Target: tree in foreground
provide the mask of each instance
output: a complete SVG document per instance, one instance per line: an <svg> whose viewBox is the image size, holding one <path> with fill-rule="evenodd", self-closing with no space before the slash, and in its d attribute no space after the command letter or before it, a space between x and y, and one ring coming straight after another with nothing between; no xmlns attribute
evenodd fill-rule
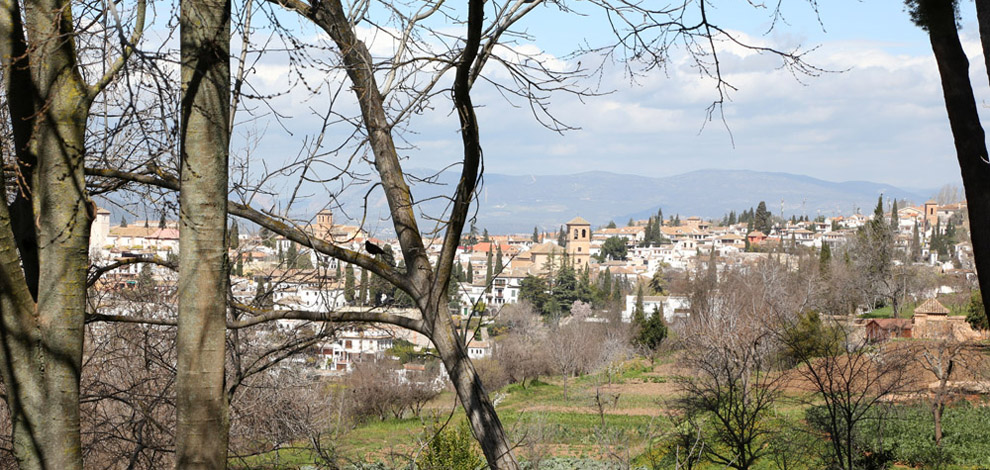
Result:
<svg viewBox="0 0 990 470"><path fill-rule="evenodd" d="M959 4L957 0L905 0L905 4L913 22L927 32L939 72L945 105L961 172L968 210L975 265L981 291L990 290L990 187L986 183L990 178L990 162L985 140L985 133L978 113L978 109L969 74L969 61L959 38L957 21ZM984 62L990 65L990 2L983 0L975 1Z"/></svg>
<svg viewBox="0 0 990 470"><path fill-rule="evenodd" d="M548 113L544 85L567 88L569 73L536 67L499 47L515 23L543 2L509 2L486 22L484 1L472 0L451 10L434 3L409 13L390 3L385 7L398 26L373 22L377 9L351 9L338 0L313 1L275 0L268 3L296 13L326 33L327 45L337 53L332 60L316 60L343 74L361 116L340 121L358 124L355 136L383 191L403 259L401 265L391 266L364 253L299 230L285 214L259 210L241 198L227 202L229 212L321 254L355 265L398 287L410 297L422 316L411 319L376 310L332 312L254 310L238 305L227 325L233 329L286 318L320 321L374 321L391 323L428 335L449 373L474 433L491 468L517 468L508 440L465 349L465 339L446 309L452 263L480 180L482 164L481 140L471 92L475 84L489 80L481 73L489 62L508 69L517 81L511 90L529 101L541 121L557 131L567 128ZM10 125L13 129L18 161L11 163L18 178L4 178L6 195L16 201L0 213L0 266L2 273L3 346L2 369L14 422L16 451L29 463L72 469L81 466L78 424L78 393L86 287L85 277L88 228L93 208L84 191L83 166L85 127L90 104L126 62L126 56L105 68L111 72L87 85L80 78L94 68L78 67L72 38L79 39L68 3L9 2L3 5L0 40ZM223 116L227 94L241 100L241 72L231 86L219 71L228 59L230 4L183 4L181 23L189 28L181 34L184 90L180 133L187 154L197 144L190 140L205 132L204 165L219 165L231 124ZM451 103L462 139L461 173L438 234L442 241L436 263L431 262L395 140L410 115L434 108L427 100L442 95L439 83L451 83ZM210 421L214 433L221 434L225 403L217 401L216 379L224 364L189 349L189 338L200 333L209 355L224 347L216 342L221 306L206 306L181 300L179 370L179 416ZM183 217L206 221L224 210L215 196L218 173L209 167L199 188L184 154L179 165L98 160L89 174L181 191ZM692 51L740 39L704 20L694 26L669 30L634 20L619 24L620 41L604 51L607 57L636 60L647 70L663 66L670 45L685 42ZM180 265L183 290L194 277L190 263L204 262L208 272L223 264L224 230L209 222L201 235L208 252L185 254L197 248L184 247ZM358 34L358 24L403 32L392 57L376 57ZM199 450L180 432L178 457L217 461L223 437L216 435ZM596 3L619 18L669 16L675 24L682 10L658 13L632 3ZM429 31L432 16L450 15L464 28L461 41L449 41L448 31ZM725 91L716 51L694 57L716 82L718 92ZM140 2L132 37L121 44L126 54L137 41L143 26L144 2ZM800 54L777 53L786 66L803 69ZM198 392L188 372L203 372L207 378ZM212 277L201 287L215 294L220 281ZM447 49L416 41L425 36L437 38ZM315 153L298 165L308 167L326 155ZM682 6L704 16L705 2ZM188 410L206 407L209 413L195 417ZM346 170L325 180L356 176ZM6 187L14 179L29 188ZM201 76L189 75L188 59ZM178 427L189 430L198 426L187 421ZM32 433L31 429L47 429L43 437ZM192 325L209 322L197 333ZM435 74L423 81L420 72Z"/></svg>

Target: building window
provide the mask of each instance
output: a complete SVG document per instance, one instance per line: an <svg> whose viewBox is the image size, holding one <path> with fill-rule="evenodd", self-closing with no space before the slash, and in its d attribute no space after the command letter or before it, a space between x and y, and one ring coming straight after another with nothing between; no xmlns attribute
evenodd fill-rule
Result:
<svg viewBox="0 0 990 470"><path fill-rule="evenodd" d="M577 248L577 252L581 253L580 252L582 251L581 247L579 247Z"/></svg>
<svg viewBox="0 0 990 470"><path fill-rule="evenodd" d="M579 233L577 229L575 229L574 232L574 238L575 240L579 238Z"/></svg>
<svg viewBox="0 0 990 470"><path fill-rule="evenodd" d="M584 229L582 229L581 232L582 235L581 235L583 238L587 236L586 234L586 230Z"/></svg>

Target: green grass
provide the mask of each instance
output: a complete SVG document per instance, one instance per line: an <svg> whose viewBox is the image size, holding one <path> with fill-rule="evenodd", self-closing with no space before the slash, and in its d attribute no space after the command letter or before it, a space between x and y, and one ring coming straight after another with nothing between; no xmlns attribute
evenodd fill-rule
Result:
<svg viewBox="0 0 990 470"><path fill-rule="evenodd" d="M865 319L876 318L893 318L893 310L892 306L888 305L881 308L873 310L862 315L860 317ZM913 315L914 309L917 305L914 303L908 303L901 306L899 318L910 319Z"/></svg>
<svg viewBox="0 0 990 470"><path fill-rule="evenodd" d="M672 403L675 396L659 397L640 393L623 393L622 386L603 388L607 398L609 393L619 393L618 401L606 407L604 417L598 413L594 400L596 387L606 383L605 377L600 374L568 379L566 400L561 377L550 377L528 382L524 388L521 384L508 385L497 393L501 399L496 408L512 442L536 439L552 459L541 470L572 468L604 469L609 467L603 463L616 455L621 455L642 466L649 462L647 455L651 448L662 455L673 449L669 434L663 441L656 437L670 432L673 425L660 411L665 404ZM450 415L452 425L457 425L465 420L462 409L451 410L454 399L452 392L445 392L424 415L423 419L415 418L367 421L349 430L333 442L345 462L383 462L395 455L408 455L417 451L433 412L443 421ZM990 444L983 444L981 430L990 429L990 407L964 404L951 407L945 417L946 445L952 454L951 470L973 470L990 467ZM922 459L931 453L928 437L931 433L930 416L923 406L898 406L898 419L885 430L884 443L895 448L895 458L902 464L923 465ZM285 449L232 464L231 468L299 469L313 462L310 451L298 449ZM783 428L803 427L809 404L815 401L812 393L787 393L776 402L773 419ZM654 382L662 383L673 382L679 378L656 373L646 360L629 362L617 375L616 381L630 385ZM805 456L796 468L816 469L822 465L817 459ZM761 470L775 468L772 460L766 457L754 469ZM823 439L808 435L814 447L825 445ZM703 470L721 468L713 465L703 464L696 467ZM518 457L525 460L526 451L520 448Z"/></svg>

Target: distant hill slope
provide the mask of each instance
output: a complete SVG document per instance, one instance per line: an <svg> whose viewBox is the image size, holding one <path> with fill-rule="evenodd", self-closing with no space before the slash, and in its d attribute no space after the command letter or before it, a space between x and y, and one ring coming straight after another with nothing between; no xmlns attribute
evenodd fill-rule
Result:
<svg viewBox="0 0 990 470"><path fill-rule="evenodd" d="M775 215L780 213L782 199L784 216L849 214L858 208L864 213L871 213L879 194L920 203L932 195L901 189L890 185L863 181L831 182L801 175L743 170L700 170L674 176L654 177L597 171L566 175L546 175L522 176L486 173L478 199L477 227L495 233L531 233L534 226L549 231L580 215L596 226L607 224L611 219L623 226L630 218L645 219L662 207L665 217L698 215L717 219L733 209L738 212L755 206L762 200ZM369 183L361 183L336 196L346 211L336 211L338 223L346 223L347 217L361 217L363 202L368 201L366 227L376 236L392 236L388 207L380 186L368 194ZM431 180L436 184L414 183L412 187L419 214L440 216L449 201L441 196L450 194L460 174L449 170ZM325 189L314 187L300 192L310 194L304 203L294 206L292 215L302 220L312 217L327 201ZM112 205L100 204L113 210L112 220L116 223L124 213ZM435 173L431 170L415 169L410 172L421 177ZM430 230L436 223L424 220L420 229ZM149 217L157 221L154 211Z"/></svg>
<svg viewBox="0 0 990 470"><path fill-rule="evenodd" d="M489 174L485 175L485 186L479 198L478 226L497 232L514 231L526 233L536 225L550 230L579 214L594 224L604 224L611 220L623 225L629 218L642 219L655 214L660 207L668 218L678 213L682 216L720 217L732 210L741 211L755 206L762 200L775 215L780 213L782 199L784 216L849 214L858 208L865 213L871 212L879 195L918 202L929 197L885 184L860 181L835 183L801 175L743 170L701 170L678 175L658 178L602 172L589 172L570 175L536 176L516 176Z"/></svg>

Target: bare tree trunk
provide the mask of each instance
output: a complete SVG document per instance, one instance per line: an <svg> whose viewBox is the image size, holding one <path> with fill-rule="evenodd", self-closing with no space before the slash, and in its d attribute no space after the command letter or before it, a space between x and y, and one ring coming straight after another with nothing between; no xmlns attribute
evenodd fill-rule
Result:
<svg viewBox="0 0 990 470"><path fill-rule="evenodd" d="M79 421L79 384L83 346L89 231L94 209L86 197L83 170L85 124L94 92L85 84L76 67L70 4L58 1L26 2L23 13L15 0L0 1L0 59L3 63L18 168L20 173L17 202L9 209L6 204L7 187L0 208L0 368L6 388L14 435L14 452L21 469L81 469L82 461Z"/></svg>
<svg viewBox="0 0 990 470"><path fill-rule="evenodd" d="M935 404L932 408L934 420L935 446L940 447L943 435L942 428L942 414L944 405L940 404Z"/></svg>
<svg viewBox="0 0 990 470"><path fill-rule="evenodd" d="M493 470L514 470L520 468L512 455L510 445L501 422L466 351L466 345L460 340L450 316L443 313L434 314L436 320L432 340L454 386L458 397L465 409L473 434L480 444L489 466Z"/></svg>
<svg viewBox="0 0 990 470"><path fill-rule="evenodd" d="M180 20L182 100L181 113L180 257L178 290L177 373L177 392L176 467L182 469L223 469L226 465L229 420L224 378L227 283L226 236L230 82L229 67L230 3L223 0L184 0L181 4Z"/></svg>
<svg viewBox="0 0 990 470"><path fill-rule="evenodd" d="M919 25L928 31L934 55L938 65L946 108L950 123L967 199L975 262L980 287L983 292L990 292L990 187L986 183L990 178L990 168L985 139L968 73L969 63L958 36L952 2L940 0L919 0L917 8L926 12ZM981 36L987 25L987 14L983 2L977 2L978 8L983 14L977 15L981 21Z"/></svg>

